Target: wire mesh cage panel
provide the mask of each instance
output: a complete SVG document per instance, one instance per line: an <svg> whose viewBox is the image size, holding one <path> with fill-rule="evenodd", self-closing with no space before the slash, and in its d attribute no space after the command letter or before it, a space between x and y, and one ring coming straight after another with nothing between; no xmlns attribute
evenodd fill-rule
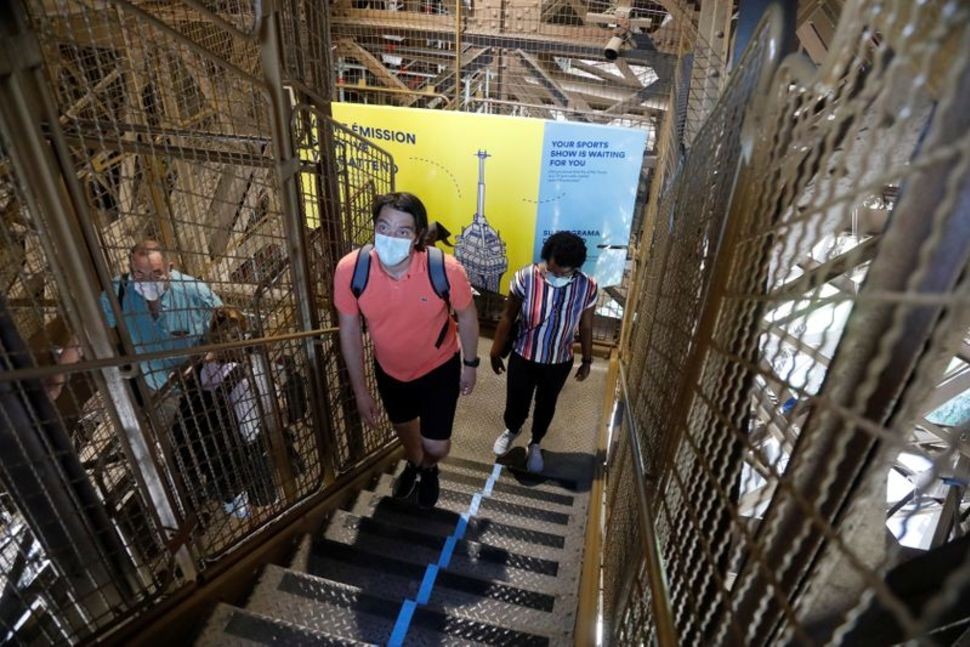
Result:
<svg viewBox="0 0 970 647"><path fill-rule="evenodd" d="M653 186L662 193L653 197L656 203L651 243L643 246L649 257L639 281L644 298L639 304L631 346L647 351L631 354L629 374L633 391L649 390L657 395L657 402L673 402L679 383L676 378L692 348L691 332L698 321L712 275L714 260L723 229L724 217L734 186L734 171L739 163L741 151L741 125L754 94L771 70L770 48L777 42L777 22L766 21L737 67L720 101L693 142L689 154L668 184ZM647 471L655 471L666 437L650 436L645 442Z"/></svg>
<svg viewBox="0 0 970 647"><path fill-rule="evenodd" d="M966 634L970 566L966 538L966 361L962 358L970 315L967 304L969 143L966 105L970 94L970 16L964 4L861 0L847 3L827 55L817 70L801 56L787 57L743 119L742 162L731 200L698 201L692 194L715 174L734 175L732 158L708 154L709 171L680 174L662 197L629 346L630 402L655 488L654 506L672 614L680 641L689 644L890 644L916 639L949 645ZM632 594L613 635L648 637L642 617L653 613L650 601ZM705 133L728 103L741 66L697 135L684 163L687 170L703 147ZM720 235L691 236L714 222Z"/></svg>
<svg viewBox="0 0 970 647"><path fill-rule="evenodd" d="M676 52L681 44L682 28L660 4L650 2L619 6L606 2L484 3L473 7L457 2L361 2L349 0L331 5L331 23L335 41L337 99L349 101L600 122L634 126L651 123L662 111ZM684 9L684 21L693 25L693 9ZM618 33L615 44L609 40Z"/></svg>
<svg viewBox="0 0 970 647"><path fill-rule="evenodd" d="M334 268L344 255L373 239L373 205L376 197L394 190L394 160L387 152L362 139L347 128L310 106L298 106L294 113L294 131L301 161L307 170L300 179L301 201L311 227L310 246L324 261L319 266L324 269L319 279L325 286L320 289L329 294L334 280ZM344 471L393 439L392 429L385 417L377 430L365 425L359 416L346 368L340 358L339 340L335 334L321 340L327 385L328 405L333 428L344 430L335 440L335 469ZM364 378L372 392L376 392L372 347L369 340L365 340ZM319 314L323 326L335 327L338 323L335 310L328 302ZM328 206L326 195L339 195L339 203ZM330 172L323 171L320 165L333 164Z"/></svg>
<svg viewBox="0 0 970 647"><path fill-rule="evenodd" d="M175 577L175 561L160 543L159 520L137 486L138 471L132 469L126 445L105 429L111 425L109 412L97 394L100 385L90 371L71 374L58 407L46 397L44 368L54 363L54 351L66 342L63 309L56 286L48 282L49 264L36 230L41 224L28 206L32 201L29 191L11 171L11 159L3 154L0 161L5 170L0 181L4 212L13 216L0 227L0 246L3 250L3 291L0 297L0 371L5 379L0 384L0 499L3 505L0 514L0 568L4 574L0 627L5 637L40 644L74 643L111 619L116 612L137 607ZM11 150L0 134L0 150Z"/></svg>
<svg viewBox="0 0 970 647"><path fill-rule="evenodd" d="M607 517L603 526L608 527L609 541L604 543L603 566L603 592L602 611L604 636L614 635L614 621L621 616L625 597L631 594L636 578L636 569L629 568L630 564L640 563L642 541L637 524L637 502L636 485L629 439L627 433L616 433L614 445L611 449L610 461L613 466L607 474L607 486L608 498L606 502Z"/></svg>

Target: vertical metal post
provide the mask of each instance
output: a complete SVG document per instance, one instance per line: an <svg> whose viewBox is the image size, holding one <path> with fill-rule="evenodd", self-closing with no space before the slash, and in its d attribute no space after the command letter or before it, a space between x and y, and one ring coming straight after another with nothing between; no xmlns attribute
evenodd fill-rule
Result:
<svg viewBox="0 0 970 647"><path fill-rule="evenodd" d="M462 47L461 36L461 26L462 14L461 7L463 0L455 0L455 76L454 83L455 103L454 108L456 111L460 110L461 102L461 51Z"/></svg>
<svg viewBox="0 0 970 647"><path fill-rule="evenodd" d="M262 66L266 83L264 89L267 95L271 118L272 141L277 160L277 169L287 246L297 303L297 321L304 331L318 328L318 317L307 257L307 245L306 226L300 206L299 173L300 161L294 150L291 116L292 108L288 103L288 94L283 86L279 9L268 1L265 6L259 29L259 38ZM320 379L325 370L315 338L306 338L303 343L310 369L308 376L311 399L311 409L318 430L329 429L329 422L323 408L327 397ZM334 474L331 446L332 438L327 434L321 433L317 436L325 483L333 482Z"/></svg>

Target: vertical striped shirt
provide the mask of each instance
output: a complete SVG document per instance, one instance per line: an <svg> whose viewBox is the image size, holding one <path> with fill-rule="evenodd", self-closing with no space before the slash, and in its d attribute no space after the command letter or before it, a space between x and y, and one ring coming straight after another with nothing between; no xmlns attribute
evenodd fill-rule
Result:
<svg viewBox="0 0 970 647"><path fill-rule="evenodd" d="M517 335L513 345L514 351L527 360L547 364L567 362L573 358L573 343L583 312L596 305L597 287L595 280L580 271L575 272L575 278L564 287L556 288L545 281L538 264L533 264L517 271L511 280L510 293L522 300L517 326Z"/></svg>

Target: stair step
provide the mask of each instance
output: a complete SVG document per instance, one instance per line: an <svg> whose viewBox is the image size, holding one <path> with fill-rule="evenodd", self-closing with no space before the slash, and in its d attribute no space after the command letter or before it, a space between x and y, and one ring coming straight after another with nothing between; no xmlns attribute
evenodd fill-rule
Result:
<svg viewBox="0 0 970 647"><path fill-rule="evenodd" d="M453 572L448 569L436 569L434 580L428 579L428 564L421 565L363 551L341 543L318 539L311 558L309 574L359 587L365 591L380 591L379 597L401 600L405 599L418 600L423 591L428 596L423 608L478 621L483 621L525 633L539 633L547 635L562 631L565 619L571 627L575 618L566 615L556 608L557 598L552 595Z"/></svg>
<svg viewBox="0 0 970 647"><path fill-rule="evenodd" d="M589 485L586 480L581 481L565 478L553 478L546 475L531 473L513 464L504 463L501 458L497 461L503 464L503 473L509 482L518 482L531 489L552 493L564 494L566 495L588 491ZM442 461L444 465L480 473L490 474L494 468L494 462L487 463L451 454Z"/></svg>
<svg viewBox="0 0 970 647"><path fill-rule="evenodd" d="M480 503L478 517L485 517L511 525L524 526L556 535L564 535L570 532L568 528L573 520L573 515L538 507L519 505L491 497L483 497ZM451 510L459 513L467 511L475 493L452 490L448 481L440 481L440 494L437 508ZM389 475L383 475L375 485L374 492L386 496L390 496L394 478Z"/></svg>
<svg viewBox="0 0 970 647"><path fill-rule="evenodd" d="M336 582L268 564L247 605L248 610L292 623L312 631L326 631L333 635L344 636L385 646L392 634L402 601L381 599L363 591L358 587ZM413 635L425 634L424 639L436 638L433 632L427 632L419 628ZM441 644L460 645L459 640Z"/></svg>
<svg viewBox="0 0 970 647"><path fill-rule="evenodd" d="M311 555L309 573L323 577L332 577L320 568L317 560L322 558L364 568L377 569L381 572L419 582L425 575L426 565L419 564L384 555L378 555L361 550L357 547L323 538L315 540ZM552 612L555 604L555 596L500 582L496 582L444 569L437 574L436 585L478 597L486 597L511 604L547 612Z"/></svg>
<svg viewBox="0 0 970 647"><path fill-rule="evenodd" d="M501 477L493 484L493 493L509 497L511 501L521 503L525 505L545 505L552 504L566 508L572 507L575 501L575 496L521 485L509 479L504 470ZM480 489L489 476L463 469L450 464L441 464L440 469L440 477L442 482L455 483Z"/></svg>
<svg viewBox="0 0 970 647"><path fill-rule="evenodd" d="M313 629L324 628L333 634L354 635L370 642L385 644L390 639L404 600L384 598L385 590L382 586L369 590L269 565L249 603L252 610ZM445 612L441 610L419 606L414 610L406 640L406 645L550 645L550 637L506 628L500 624L491 624Z"/></svg>
<svg viewBox="0 0 970 647"><path fill-rule="evenodd" d="M225 604L220 603L213 612L203 632L195 642L196 647L247 647L255 645L273 645L327 647L355 647L377 644L362 642L353 639L333 637L325 632L313 630L296 624Z"/></svg>
<svg viewBox="0 0 970 647"><path fill-rule="evenodd" d="M368 517L360 517L345 511L337 511L323 533L325 538L351 545L380 554L391 554L403 559L417 563L426 564L437 560L446 543L446 537L400 527ZM462 539L455 544L449 568L457 572L479 575L488 579L505 581L517 585L544 591L556 589L556 578L560 569L558 561L512 552L503 548ZM407 550L402 550L403 545L407 545Z"/></svg>
<svg viewBox="0 0 970 647"><path fill-rule="evenodd" d="M566 537L560 534L541 531L487 519L473 517L468 522L464 539L502 548L518 554L525 554L561 562L565 559L576 559L575 550L582 547L572 547L568 558L565 551ZM365 491L359 494L350 512L361 517L369 517L396 526L442 537L452 536L461 517L458 512L440 507L429 510L423 510L405 500L400 500Z"/></svg>

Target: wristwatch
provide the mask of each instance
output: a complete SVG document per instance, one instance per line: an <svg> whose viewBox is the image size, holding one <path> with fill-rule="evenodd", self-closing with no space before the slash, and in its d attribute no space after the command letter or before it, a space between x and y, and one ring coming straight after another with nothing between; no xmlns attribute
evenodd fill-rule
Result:
<svg viewBox="0 0 970 647"><path fill-rule="evenodd" d="M463 359L462 362L464 366L477 368L480 364L480 358L476 356L475 358L471 360L467 359Z"/></svg>

